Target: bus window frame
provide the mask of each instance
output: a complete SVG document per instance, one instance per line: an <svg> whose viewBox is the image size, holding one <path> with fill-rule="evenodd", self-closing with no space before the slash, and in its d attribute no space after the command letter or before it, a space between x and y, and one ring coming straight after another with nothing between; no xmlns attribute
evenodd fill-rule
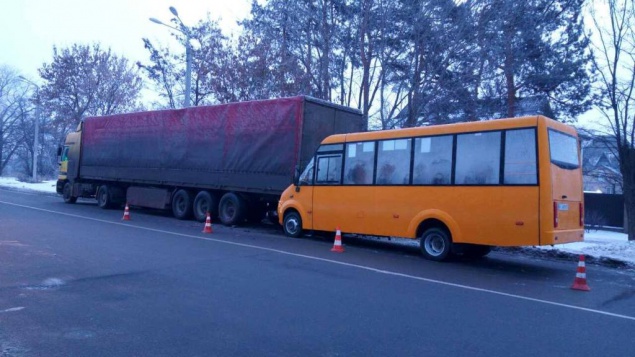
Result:
<svg viewBox="0 0 635 357"><path fill-rule="evenodd" d="M540 186L540 164L538 138L538 126L531 126L529 127L521 127L517 128L503 129L504 133L502 145L501 159L503 160L501 163L501 185L514 187L515 186L519 187L526 186ZM534 136L534 142L535 160L534 164L536 171L535 184L516 184L504 183L505 178L504 175L505 163L504 158L505 154L506 138L507 132L512 131L518 131L521 130L533 130Z"/></svg>
<svg viewBox="0 0 635 357"><path fill-rule="evenodd" d="M321 152L315 155L315 161L313 169L313 186L342 186L344 156L342 152ZM340 175L337 181L318 181L318 171L320 160L324 158L340 158Z"/></svg>
<svg viewBox="0 0 635 357"><path fill-rule="evenodd" d="M445 133L430 135L424 135L386 138L369 140L349 141L342 142L343 146L343 150L332 150L316 151L314 157L313 186L363 186L404 187L411 186L442 187L454 186L465 187L484 187L507 186L511 187L540 186L540 163L538 139L538 126L525 126L519 127L478 131L468 131L457 133ZM456 164L458 148L458 136L464 134L491 133L494 132L500 132L499 159L499 178L498 183L488 184L456 184ZM446 184L417 184L413 183L415 152L415 140L424 138L443 137L452 137L451 172L450 182ZM536 171L535 183L527 184L514 184L504 183L505 157L507 131L532 130L534 139L535 162L534 163ZM376 179L380 143L389 140L409 140L410 149L409 182L406 184L377 184ZM368 143L373 143L374 147L373 172L372 183L368 184L351 184L344 183L344 179L346 163L349 158L345 154L347 145L351 144ZM318 183L317 176L317 171L318 159L327 156L341 156L341 176L338 183L330 183L324 182ZM549 130L554 130L574 138L576 137L548 127ZM327 144L330 146L339 144Z"/></svg>

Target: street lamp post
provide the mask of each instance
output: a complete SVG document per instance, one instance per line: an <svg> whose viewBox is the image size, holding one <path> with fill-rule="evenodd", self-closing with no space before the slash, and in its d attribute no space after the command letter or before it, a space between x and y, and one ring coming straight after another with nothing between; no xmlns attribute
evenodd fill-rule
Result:
<svg viewBox="0 0 635 357"><path fill-rule="evenodd" d="M35 126L34 133L33 156L33 163L32 178L33 182L37 182L37 171L38 157L39 135L39 124L41 113L41 105L39 101L40 97L39 92L40 89L39 86L26 78L22 76L17 77L23 81L35 87L36 89L36 98L37 98L35 115L34 126Z"/></svg>
<svg viewBox="0 0 635 357"><path fill-rule="evenodd" d="M189 107L191 98L191 77L192 55L192 47L190 42L191 38L190 30L183 22L180 18L176 9L172 5L168 8L178 21L179 28L169 25L155 18L150 18L150 21L167 27L176 31L180 32L186 36L185 48L186 48L186 76L185 90L184 107Z"/></svg>

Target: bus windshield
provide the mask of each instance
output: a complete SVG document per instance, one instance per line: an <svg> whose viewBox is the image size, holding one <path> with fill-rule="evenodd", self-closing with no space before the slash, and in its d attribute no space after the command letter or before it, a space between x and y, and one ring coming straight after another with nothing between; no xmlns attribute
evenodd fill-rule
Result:
<svg viewBox="0 0 635 357"><path fill-rule="evenodd" d="M580 166L579 162L577 142L576 138L572 136L550 129L549 132L549 142L551 162L557 166L566 169L576 169Z"/></svg>

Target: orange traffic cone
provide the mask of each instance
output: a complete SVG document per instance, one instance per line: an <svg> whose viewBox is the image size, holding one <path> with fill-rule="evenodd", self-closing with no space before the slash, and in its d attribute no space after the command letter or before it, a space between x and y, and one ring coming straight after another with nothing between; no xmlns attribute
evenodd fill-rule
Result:
<svg viewBox="0 0 635 357"><path fill-rule="evenodd" d="M208 211L207 214L205 225L204 228L205 229L201 232L206 233L212 233L212 229L210 213Z"/></svg>
<svg viewBox="0 0 635 357"><path fill-rule="evenodd" d="M130 219L130 215L128 203L126 203L123 218L122 216L122 220L127 221L131 220Z"/></svg>
<svg viewBox="0 0 635 357"><path fill-rule="evenodd" d="M573 284L570 289L585 291L590 291L590 287L587 285L585 267L585 255L580 255L576 276Z"/></svg>
<svg viewBox="0 0 635 357"><path fill-rule="evenodd" d="M330 250L333 252L339 253L343 253L344 251L344 249L342 245L341 236L341 232L339 227L337 227L336 232L336 234L333 248Z"/></svg>

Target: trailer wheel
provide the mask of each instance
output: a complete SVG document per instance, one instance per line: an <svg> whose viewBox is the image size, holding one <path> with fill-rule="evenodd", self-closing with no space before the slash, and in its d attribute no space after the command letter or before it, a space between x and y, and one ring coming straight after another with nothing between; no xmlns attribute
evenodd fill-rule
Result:
<svg viewBox="0 0 635 357"><path fill-rule="evenodd" d="M283 225L283 229L286 235L290 237L297 238L301 236L303 232L302 225L302 220L300 216L297 212L290 212L285 214L284 219Z"/></svg>
<svg viewBox="0 0 635 357"><path fill-rule="evenodd" d="M103 209L108 209L112 207L113 205L108 186L106 185L101 185L98 189L96 197L98 206Z"/></svg>
<svg viewBox="0 0 635 357"><path fill-rule="evenodd" d="M178 189L174 194L172 198L172 212L174 217L181 220L188 219L192 214L192 203L193 201L191 193L183 189Z"/></svg>
<svg viewBox="0 0 635 357"><path fill-rule="evenodd" d="M206 215L209 210L211 216L217 216L217 201L215 195L214 195L207 191L200 191L195 197L193 205L193 212L196 220L202 222L206 221Z"/></svg>
<svg viewBox="0 0 635 357"><path fill-rule="evenodd" d="M72 196L72 186L70 182L66 182L63 188L63 199L65 203L67 203L71 204L76 203L78 197Z"/></svg>
<svg viewBox="0 0 635 357"><path fill-rule="evenodd" d="M437 261L443 261L448 257L452 248L452 242L449 234L444 228L434 227L424 231L421 237L420 244L421 251L426 259Z"/></svg>
<svg viewBox="0 0 635 357"><path fill-rule="evenodd" d="M244 199L236 194L232 192L228 192L223 195L220 201L219 206L219 219L223 224L228 226L240 224L245 218L246 207L246 203Z"/></svg>

